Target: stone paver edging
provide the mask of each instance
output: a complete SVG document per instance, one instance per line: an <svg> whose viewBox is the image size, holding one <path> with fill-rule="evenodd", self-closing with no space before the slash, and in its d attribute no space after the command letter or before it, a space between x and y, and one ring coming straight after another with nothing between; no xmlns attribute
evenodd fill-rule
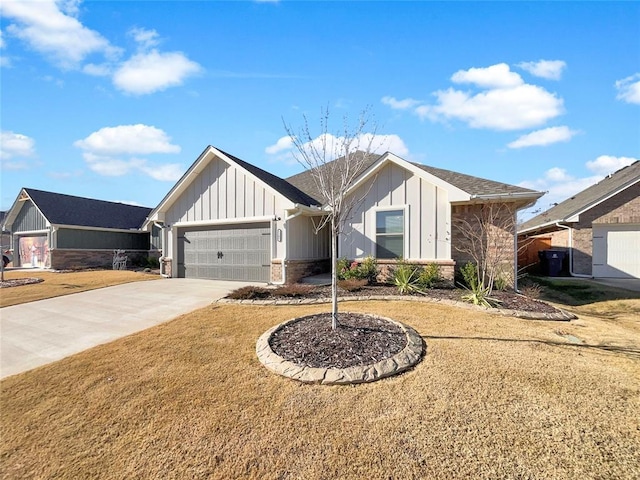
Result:
<svg viewBox="0 0 640 480"><path fill-rule="evenodd" d="M483 311L487 313L503 316L511 316L524 319L543 320L566 321L577 319L576 315L561 309L553 313L521 311L509 309L489 308L458 301L446 299L440 299L429 297L423 297L396 295L371 295L367 296L355 296L339 297L338 302L357 301L372 301L376 300L391 301L410 301L432 303L438 303L472 310ZM307 305L331 303L331 298L276 299L256 300L238 300L223 298L216 302L221 303L260 305Z"/></svg>
<svg viewBox="0 0 640 480"><path fill-rule="evenodd" d="M400 327L405 333L408 343L402 351L391 357L369 365L344 368L316 368L298 365L279 356L272 350L269 341L274 333L289 324L302 320L307 317L302 317L291 319L273 327L260 336L256 344L256 354L261 363L268 369L277 374L306 383L318 383L324 385L340 385L372 382L384 378L400 373L416 365L422 357L424 349L422 338L413 328L388 318L369 314L372 317L388 321Z"/></svg>

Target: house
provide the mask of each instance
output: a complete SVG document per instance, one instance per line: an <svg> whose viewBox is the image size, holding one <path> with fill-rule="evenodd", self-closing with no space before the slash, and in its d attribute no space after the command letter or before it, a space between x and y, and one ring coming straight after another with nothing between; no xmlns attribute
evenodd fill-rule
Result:
<svg viewBox="0 0 640 480"><path fill-rule="evenodd" d="M150 252L150 234L139 229L150 212L149 208L55 193L28 188L23 188L3 221L3 228L11 232L13 255L13 266L35 266L56 269L71 269L111 265L115 249L125 249L130 260L140 257L146 258Z"/></svg>
<svg viewBox="0 0 640 480"><path fill-rule="evenodd" d="M630 164L568 199L522 224L518 231L519 243L536 242L545 248L558 249L566 252L569 274L577 276L604 278L640 278L640 160Z"/></svg>
<svg viewBox="0 0 640 480"><path fill-rule="evenodd" d="M189 277L285 283L295 282L302 277L328 269L330 245L327 228L316 234L315 227L324 213L321 198L309 171L283 179L209 145L152 212L142 228L150 231L154 226L161 229L159 238L152 236L152 243L162 246L162 273L172 277ZM514 253L515 211L535 202L543 193L406 161L391 153L380 155L369 155L349 194L364 197L339 242L339 256L357 260L373 254L380 263L395 263L397 258L423 263L437 262L448 279L452 278L455 265L468 260L455 247L464 241L454 227L455 219L471 216L488 205L508 205L513 227L505 235L503 247Z"/></svg>

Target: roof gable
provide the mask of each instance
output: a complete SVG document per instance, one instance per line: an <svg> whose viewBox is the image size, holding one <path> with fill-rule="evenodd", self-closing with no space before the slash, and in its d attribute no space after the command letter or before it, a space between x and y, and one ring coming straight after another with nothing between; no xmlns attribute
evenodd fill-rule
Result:
<svg viewBox="0 0 640 480"><path fill-rule="evenodd" d="M640 182L640 160L632 164L617 171L593 185L525 222L520 228L520 232L529 231L558 222L578 222L580 214L596 206L616 194Z"/></svg>
<svg viewBox="0 0 640 480"><path fill-rule="evenodd" d="M59 225L78 226L128 230L139 229L150 212L150 208L131 205L50 192L27 188L23 188L20 195L7 216L7 221L12 221L11 217L15 217L21 207L20 202L27 196L50 224Z"/></svg>
<svg viewBox="0 0 640 480"><path fill-rule="evenodd" d="M413 162L408 162L393 154L388 152L382 155L362 152L357 152L366 157L353 188L370 177L387 162L391 161L439 186L448 190L452 193L451 201L469 201L476 197L487 197L496 196L500 197L519 196L534 198L540 197L542 193L516 186L464 174L448 170L433 167ZM315 198L320 200L322 196L318 190L311 172L307 170L286 179L288 181ZM346 161L344 156L329 163ZM320 168L328 168L326 165Z"/></svg>
<svg viewBox="0 0 640 480"><path fill-rule="evenodd" d="M236 167L250 175L273 191L294 204L309 206L317 204L316 200L287 181L219 149L209 145L200 155L149 215L149 222L145 222L145 229L150 221L163 220L158 212L165 212L171 205L187 188L199 173L204 165L214 158L218 158Z"/></svg>

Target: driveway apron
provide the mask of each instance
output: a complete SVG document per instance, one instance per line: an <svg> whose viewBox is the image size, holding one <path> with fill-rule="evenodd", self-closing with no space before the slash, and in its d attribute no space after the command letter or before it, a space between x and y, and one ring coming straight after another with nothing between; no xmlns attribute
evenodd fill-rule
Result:
<svg viewBox="0 0 640 480"><path fill-rule="evenodd" d="M248 283L190 279L164 279L131 283L8 307L0 308L0 379L16 374L59 360L68 356L165 322L183 314L205 306Z"/></svg>

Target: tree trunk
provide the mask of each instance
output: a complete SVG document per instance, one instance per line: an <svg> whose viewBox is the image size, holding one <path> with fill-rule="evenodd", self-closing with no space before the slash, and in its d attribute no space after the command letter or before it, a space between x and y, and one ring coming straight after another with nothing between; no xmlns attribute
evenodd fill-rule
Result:
<svg viewBox="0 0 640 480"><path fill-rule="evenodd" d="M331 226L331 255L332 287L332 330L336 329L338 325L338 296L337 287L338 275L337 268L338 246L338 236L336 230L335 220L332 215Z"/></svg>

